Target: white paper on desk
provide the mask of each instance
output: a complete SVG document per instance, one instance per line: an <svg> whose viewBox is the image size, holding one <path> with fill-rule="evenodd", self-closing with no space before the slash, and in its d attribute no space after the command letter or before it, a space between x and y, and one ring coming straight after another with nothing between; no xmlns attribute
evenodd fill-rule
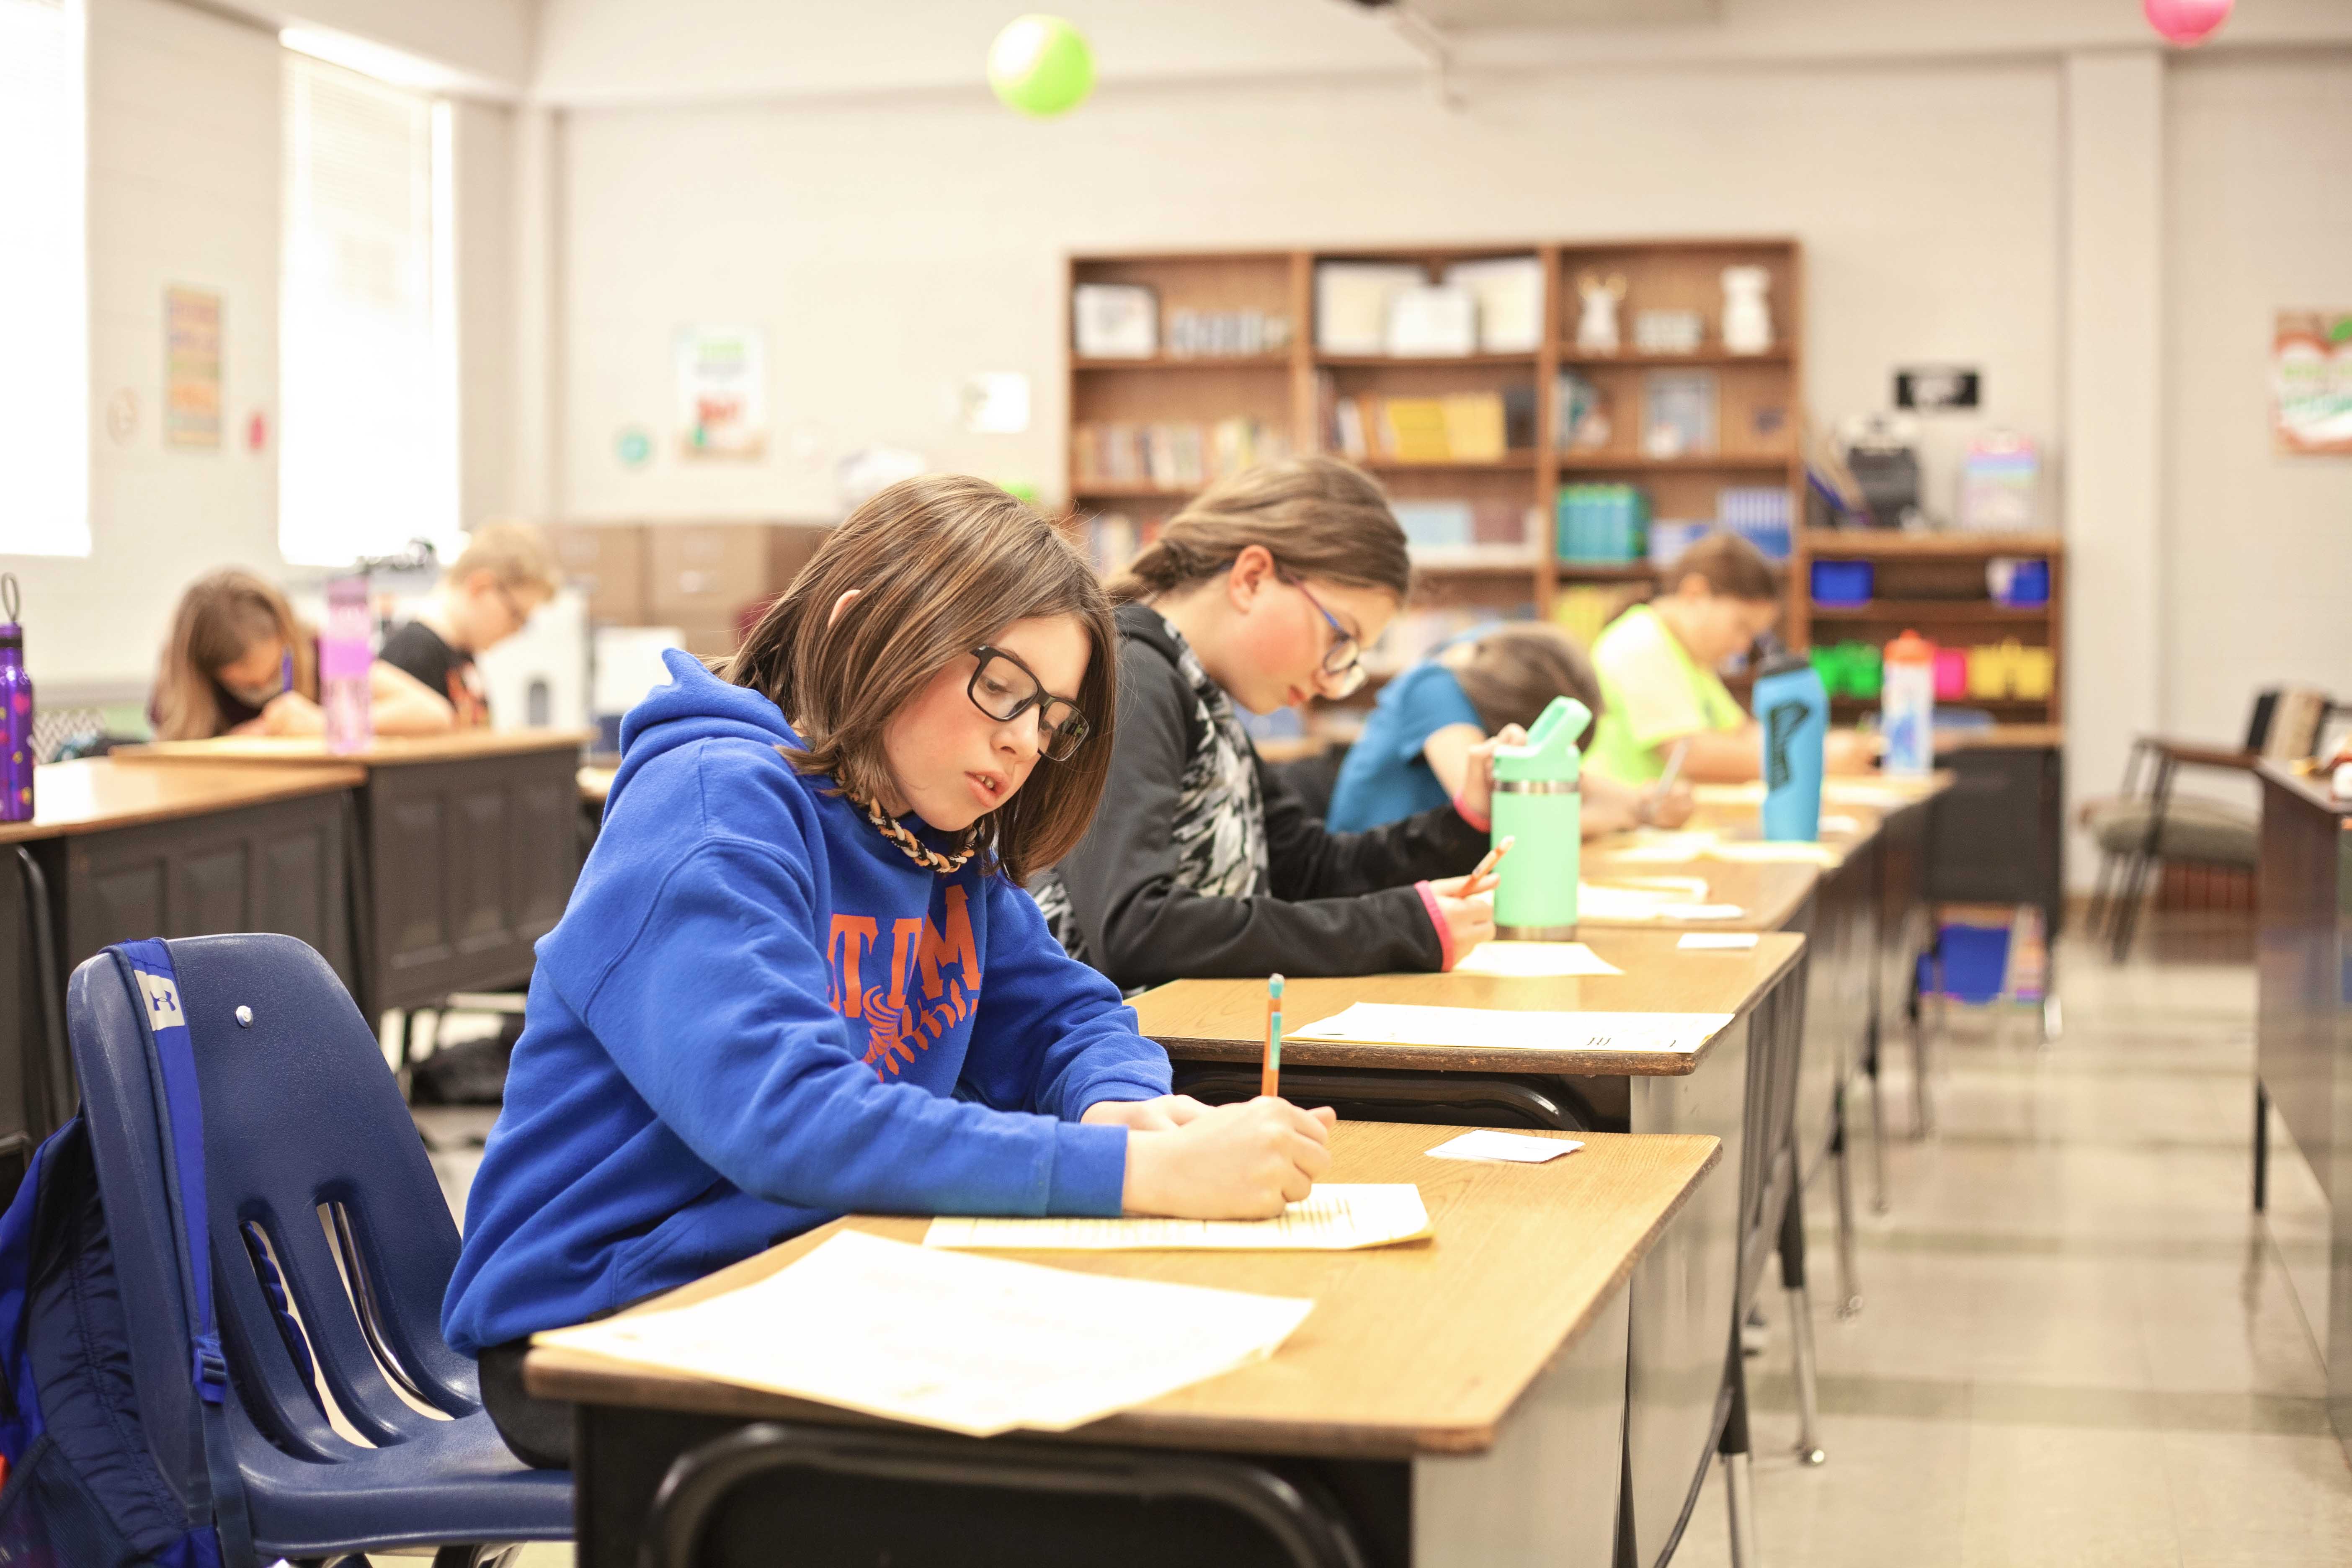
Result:
<svg viewBox="0 0 2352 1568"><path fill-rule="evenodd" d="M1605 852L1611 863L1677 864L1697 859L1720 835L1709 830L1646 831L1623 846L1611 846Z"/></svg>
<svg viewBox="0 0 2352 1568"><path fill-rule="evenodd" d="M1037 1250L1345 1250L1384 1246L1430 1236L1433 1230L1416 1186L1411 1184L1319 1184L1306 1200L1289 1205L1285 1215L1266 1220L1208 1221L1154 1218L937 1218L932 1221L923 1245L933 1248Z"/></svg>
<svg viewBox="0 0 2352 1568"><path fill-rule="evenodd" d="M1732 1020L1732 1015L1493 1009L1360 1002L1338 1014L1289 1033L1290 1039L1472 1047L1493 1050L1690 1052L1698 1049Z"/></svg>
<svg viewBox="0 0 2352 1568"><path fill-rule="evenodd" d="M1760 804L1764 797L1764 786L1760 781L1731 784L1695 784L1692 787L1695 803L1700 805L1738 805Z"/></svg>
<svg viewBox="0 0 2352 1568"><path fill-rule="evenodd" d="M1584 1147L1581 1140L1544 1138L1482 1129L1465 1133L1425 1152L1430 1157L1464 1160L1483 1160L1533 1163L1545 1163Z"/></svg>
<svg viewBox="0 0 2352 1568"><path fill-rule="evenodd" d="M1579 882L1578 907L1579 917L1611 921L1638 921L1661 918L1664 910L1706 900L1708 889L1704 878L1655 877L1652 878L1619 878L1604 883Z"/></svg>
<svg viewBox="0 0 2352 1568"><path fill-rule="evenodd" d="M1701 904L1669 904L1660 908L1655 917L1663 921L1678 921L1731 920L1741 918L1747 912L1742 906L1726 903L1705 903Z"/></svg>
<svg viewBox="0 0 2352 1568"><path fill-rule="evenodd" d="M1800 863L1832 868L1842 863L1843 856L1833 847L1811 841L1741 840L1718 842L1706 851L1710 858L1731 862L1750 863Z"/></svg>
<svg viewBox="0 0 2352 1568"><path fill-rule="evenodd" d="M630 1315L534 1336L534 1342L980 1436L1013 1428L1064 1431L1272 1354L1312 1309L1313 1301L1081 1273L901 1244L845 1230L769 1279L682 1309Z"/></svg>
<svg viewBox="0 0 2352 1568"><path fill-rule="evenodd" d="M1859 818L1845 815L1825 814L1819 818L1819 829L1825 833L1857 835L1864 831L1864 826Z"/></svg>
<svg viewBox="0 0 2352 1568"><path fill-rule="evenodd" d="M1689 932L1684 934L1677 942L1678 949L1695 951L1752 951L1758 946L1759 935L1753 932Z"/></svg>
<svg viewBox="0 0 2352 1568"><path fill-rule="evenodd" d="M1586 943L1571 942L1517 942L1495 940L1480 943L1454 965L1451 973L1517 977L1588 976L1621 975L1623 972L1594 953Z"/></svg>

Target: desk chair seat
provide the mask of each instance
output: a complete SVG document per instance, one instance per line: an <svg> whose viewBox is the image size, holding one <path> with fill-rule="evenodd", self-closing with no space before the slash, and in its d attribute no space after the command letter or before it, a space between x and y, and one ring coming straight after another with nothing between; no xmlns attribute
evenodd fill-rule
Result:
<svg viewBox="0 0 2352 1568"><path fill-rule="evenodd" d="M2200 797L2174 796L2165 803L2155 850L2158 858L2225 866L2252 872L2259 862L2259 816L2250 809ZM2137 852L2145 845L2157 806L2147 798L2102 800L2084 808L2085 825L2103 853L2120 856Z"/></svg>
<svg viewBox="0 0 2352 1568"><path fill-rule="evenodd" d="M568 1472L531 1470L512 1458L481 1407L474 1365L442 1342L437 1320L459 1241L425 1151L367 1026L326 962L299 940L269 934L181 939L168 945L190 1036L203 1117L203 1154L218 1332L230 1385L226 1423L257 1559L304 1559L390 1548L570 1539L572 1499ZM173 1258L177 1215L136 986L124 961L109 952L84 963L69 986L70 1034L118 1258L144 1254L122 1279L142 1421L165 1469L223 1494L222 1479L192 1440L191 1345Z"/></svg>

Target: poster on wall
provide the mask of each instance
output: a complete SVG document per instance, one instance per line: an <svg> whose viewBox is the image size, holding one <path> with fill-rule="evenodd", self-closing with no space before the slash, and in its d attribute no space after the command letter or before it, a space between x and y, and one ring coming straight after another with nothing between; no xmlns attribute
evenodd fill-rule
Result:
<svg viewBox="0 0 2352 1568"><path fill-rule="evenodd" d="M164 292L165 363L163 436L166 447L218 449L221 445L222 406L222 297L218 292L171 286Z"/></svg>
<svg viewBox="0 0 2352 1568"><path fill-rule="evenodd" d="M2352 310L2280 310L2275 319L2272 364L2273 438L2277 451L2284 455L2352 456Z"/></svg>
<svg viewBox="0 0 2352 1568"><path fill-rule="evenodd" d="M676 367L681 448L688 458L756 459L764 453L768 422L764 334L760 328L698 326L680 329L676 342Z"/></svg>

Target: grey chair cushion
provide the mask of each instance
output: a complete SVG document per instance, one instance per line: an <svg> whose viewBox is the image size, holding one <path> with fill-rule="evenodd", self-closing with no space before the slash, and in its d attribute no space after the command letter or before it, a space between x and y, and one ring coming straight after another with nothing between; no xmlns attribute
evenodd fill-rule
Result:
<svg viewBox="0 0 2352 1568"><path fill-rule="evenodd" d="M2168 803L2158 847L2160 858L2216 864L2253 870L2259 860L2259 817L2255 811L2197 796L2174 795ZM2119 799L2096 803L2087 812L2087 825L2102 851L2117 854L2136 852L2145 841L2152 806L2146 799Z"/></svg>

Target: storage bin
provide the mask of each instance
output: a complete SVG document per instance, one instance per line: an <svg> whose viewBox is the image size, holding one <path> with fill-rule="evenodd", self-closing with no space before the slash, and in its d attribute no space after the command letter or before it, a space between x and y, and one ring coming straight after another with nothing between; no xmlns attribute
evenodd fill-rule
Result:
<svg viewBox="0 0 2352 1568"><path fill-rule="evenodd" d="M1936 651L1934 664L1935 694L1938 702L1960 700L1969 695L1969 667L1968 651L1963 649L1939 647Z"/></svg>
<svg viewBox="0 0 2352 1568"><path fill-rule="evenodd" d="M2051 590L2050 563L2047 559L1996 557L1987 563L1988 592L1996 602L2011 607L2024 608L2047 606Z"/></svg>
<svg viewBox="0 0 2352 1568"><path fill-rule="evenodd" d="M1968 695L1975 700L2000 700L2009 694L2011 681L2009 650L2003 646L1987 645L1968 649Z"/></svg>
<svg viewBox="0 0 2352 1568"><path fill-rule="evenodd" d="M2054 682L2054 658L2048 648L2014 646L2010 658L2012 693L2018 699L2046 700L2051 696Z"/></svg>
<svg viewBox="0 0 2352 1568"><path fill-rule="evenodd" d="M1813 604L1825 607L1850 607L1864 605L1871 599L1874 585L1874 567L1867 561L1820 560L1811 564L1811 586Z"/></svg>

